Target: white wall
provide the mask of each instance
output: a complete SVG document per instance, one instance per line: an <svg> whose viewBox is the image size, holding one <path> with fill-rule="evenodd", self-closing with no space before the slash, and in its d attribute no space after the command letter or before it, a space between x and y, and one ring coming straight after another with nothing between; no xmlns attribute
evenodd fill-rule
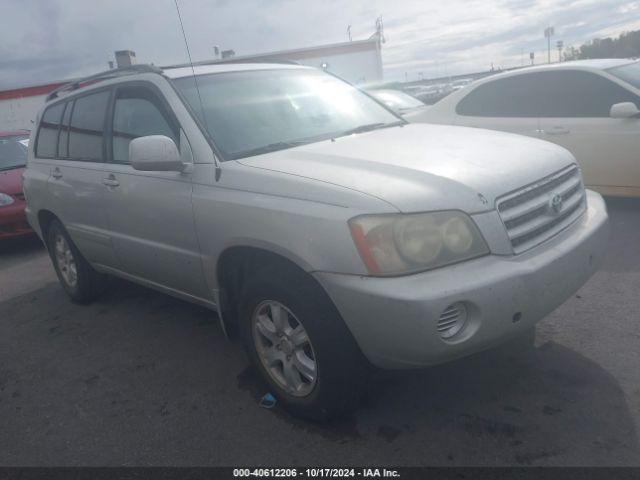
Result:
<svg viewBox="0 0 640 480"><path fill-rule="evenodd" d="M24 129L33 130L36 114L45 101L46 95L33 96L4 100L0 100L0 131L7 131Z"/></svg>

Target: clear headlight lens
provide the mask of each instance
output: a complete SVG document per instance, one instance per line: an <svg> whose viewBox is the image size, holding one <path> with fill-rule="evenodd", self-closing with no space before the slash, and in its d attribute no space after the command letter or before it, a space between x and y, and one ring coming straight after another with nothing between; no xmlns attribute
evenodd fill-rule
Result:
<svg viewBox="0 0 640 480"><path fill-rule="evenodd" d="M363 261L372 275L384 275L403 274L426 270L488 254L489 250L477 227L468 215L458 211L445 211L432 213L414 214L366 215L351 219L349 223L352 235Z"/></svg>
<svg viewBox="0 0 640 480"><path fill-rule="evenodd" d="M10 205L14 203L14 198L4 193L0 193L0 206L6 206Z"/></svg>

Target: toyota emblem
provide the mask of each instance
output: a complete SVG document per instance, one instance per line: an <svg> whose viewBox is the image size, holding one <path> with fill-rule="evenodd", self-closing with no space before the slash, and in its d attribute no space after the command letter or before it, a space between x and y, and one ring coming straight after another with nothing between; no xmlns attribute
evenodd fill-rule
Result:
<svg viewBox="0 0 640 480"><path fill-rule="evenodd" d="M551 211L556 214L560 213L562 209L563 205L563 201L564 201L562 196L558 194L555 194L551 199L549 205Z"/></svg>

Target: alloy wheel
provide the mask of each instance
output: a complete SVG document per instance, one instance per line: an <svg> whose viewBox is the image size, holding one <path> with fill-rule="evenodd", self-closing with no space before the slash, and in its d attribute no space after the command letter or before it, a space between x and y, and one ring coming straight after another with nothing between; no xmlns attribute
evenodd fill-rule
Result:
<svg viewBox="0 0 640 480"><path fill-rule="evenodd" d="M307 333L303 325L287 307L278 301L270 300L265 300L256 307L251 318L253 340L260 360L265 369L273 380L290 395L301 397L309 395L317 383L317 363L314 351Z"/></svg>

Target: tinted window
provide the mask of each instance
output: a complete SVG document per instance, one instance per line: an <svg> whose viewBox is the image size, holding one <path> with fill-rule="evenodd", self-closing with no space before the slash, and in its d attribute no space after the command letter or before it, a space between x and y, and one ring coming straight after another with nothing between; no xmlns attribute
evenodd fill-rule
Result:
<svg viewBox="0 0 640 480"><path fill-rule="evenodd" d="M64 113L60 130L59 134L58 147L58 158L68 158L68 146L70 123L71 114L73 109L73 102L69 102L66 107Z"/></svg>
<svg viewBox="0 0 640 480"><path fill-rule="evenodd" d="M640 62L636 62L622 66L609 69L607 71L611 74L630 84L636 88L640 89Z"/></svg>
<svg viewBox="0 0 640 480"><path fill-rule="evenodd" d="M91 161L103 161L103 150L104 120L109 98L109 91L105 91L77 98L73 110L70 124L69 145L69 156L73 159Z"/></svg>
<svg viewBox="0 0 640 480"><path fill-rule="evenodd" d="M135 87L119 90L115 103L113 123L113 158L115 162L129 163L129 141L142 136L155 135L164 135L170 137L178 144L177 130L164 112L158 99L151 91L145 88Z"/></svg>
<svg viewBox="0 0 640 480"><path fill-rule="evenodd" d="M556 71L554 72L538 72L496 80L480 86L475 89L458 104L456 110L459 115L494 117L608 117L611 106L616 103L625 102L638 102L638 98L630 92L601 76L587 72L573 71Z"/></svg>
<svg viewBox="0 0 640 480"><path fill-rule="evenodd" d="M36 156L43 158L53 158L56 156L58 133L59 124L64 110L64 102L47 108L43 114L39 129L36 146Z"/></svg>

